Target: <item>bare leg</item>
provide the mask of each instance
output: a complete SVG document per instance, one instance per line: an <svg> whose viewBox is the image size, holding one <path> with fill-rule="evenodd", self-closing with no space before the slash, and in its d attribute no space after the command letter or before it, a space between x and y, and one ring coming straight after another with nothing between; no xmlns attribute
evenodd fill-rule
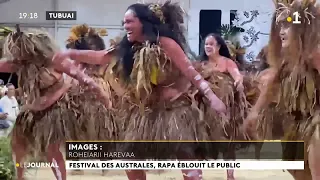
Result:
<svg viewBox="0 0 320 180"><path fill-rule="evenodd" d="M107 174L107 170L103 169L102 172L102 176L106 176ZM99 160L102 161L103 161L103 159Z"/></svg>
<svg viewBox="0 0 320 180"><path fill-rule="evenodd" d="M72 170L71 173L71 175L83 175L84 173L84 171L82 170ZM79 159L75 160L73 161L79 161Z"/></svg>
<svg viewBox="0 0 320 180"><path fill-rule="evenodd" d="M146 180L146 174L144 170L126 170L126 173L129 180Z"/></svg>
<svg viewBox="0 0 320 180"><path fill-rule="evenodd" d="M186 180L200 180L204 179L202 177L202 170L198 169L193 169L195 170L181 170L183 175L183 179ZM187 158L185 157L196 157L191 159L199 159L194 155L193 154L193 153L188 151L188 149L184 149L186 150L180 152L178 156L178 159L182 160ZM189 159L190 161L190 158Z"/></svg>
<svg viewBox="0 0 320 180"><path fill-rule="evenodd" d="M256 159L260 159L260 155L263 144L262 142L260 143L255 143L255 157Z"/></svg>
<svg viewBox="0 0 320 180"><path fill-rule="evenodd" d="M311 176L309 168L305 167L306 168L308 169L302 170L288 170L289 173L293 176L294 180L313 180ZM309 174L308 172L309 170Z"/></svg>
<svg viewBox="0 0 320 180"><path fill-rule="evenodd" d="M106 176L107 174L107 170L102 170L102 176Z"/></svg>
<svg viewBox="0 0 320 180"><path fill-rule="evenodd" d="M229 160L231 159L235 160L236 159L235 150L233 146L230 147L226 150L228 151L223 153L223 157L225 160ZM234 174L234 170L232 169L227 169L227 180L235 180Z"/></svg>
<svg viewBox="0 0 320 180"><path fill-rule="evenodd" d="M13 161L15 161L15 163L23 164L24 157L26 156L27 152L27 147L23 138L16 136L18 135L13 135L11 141L11 145L12 151ZM24 167L18 166L16 166L17 176L17 180L24 180Z"/></svg>
<svg viewBox="0 0 320 180"><path fill-rule="evenodd" d="M51 144L48 146L47 155L48 162L53 163L55 163L59 166L57 167L53 167L52 170L53 171L55 176L57 180L66 180L66 172L65 161L63 156L60 150L60 143L54 143L56 144Z"/></svg>
<svg viewBox="0 0 320 180"><path fill-rule="evenodd" d="M320 157L319 153L320 147L320 143L316 141L320 141L320 140L315 138L311 140L309 147L309 152L308 157L309 167L311 172L312 178L312 180L320 180ZM316 131L315 133L317 133Z"/></svg>

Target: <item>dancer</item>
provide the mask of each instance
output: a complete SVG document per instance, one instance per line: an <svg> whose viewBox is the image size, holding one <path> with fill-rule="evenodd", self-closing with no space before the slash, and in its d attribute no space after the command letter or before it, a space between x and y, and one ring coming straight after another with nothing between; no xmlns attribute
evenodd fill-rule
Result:
<svg viewBox="0 0 320 180"><path fill-rule="evenodd" d="M284 135L284 126L286 123L286 121L290 119L288 115L280 111L276 108L276 99L274 99L272 105L271 103L267 111L263 115L259 117L259 123L258 130L260 139L267 140L276 140L281 139ZM253 73L254 73L253 78L256 79L256 83L258 83L259 93L254 97L256 97L252 103L255 104L260 93L266 87L266 83L272 74L272 72L267 60L268 52L268 46L264 46L261 50L256 58L256 64ZM260 159L261 151L262 147L264 143L255 143L255 155L256 159Z"/></svg>
<svg viewBox="0 0 320 180"><path fill-rule="evenodd" d="M186 43L183 26L184 15L182 9L177 5L168 1L163 4L134 4L128 7L124 19L124 28L127 33L116 49L118 61L112 68L113 74L122 85L125 90L124 98L127 98L131 107L126 107L124 140L204 140L208 139L207 128L201 117L202 113L197 106L192 93L188 95L191 83L204 95L209 103L210 108L222 114L225 112L225 106L210 89L208 84L194 68L188 59L183 49ZM112 54L105 51L83 51L71 50L65 52L57 53L53 61L59 64L63 63L69 58L79 62L95 64L107 64L112 62ZM200 171L196 170L183 170L185 180L198 180L202 179ZM146 179L146 175L144 171L127 171L127 175L130 180L134 180L138 179L142 180ZM177 157L177 152L173 149L169 148L159 147L160 151L170 152ZM186 151L180 152L178 158L185 158Z"/></svg>
<svg viewBox="0 0 320 180"><path fill-rule="evenodd" d="M245 122L245 127L251 135L256 134L256 126L259 115L267 111L268 106L277 95L277 108L295 119L285 126L290 128L285 130L285 140L305 140L305 169L300 171L294 170L289 171L296 180L305 179L319 180L320 174L320 160L316 152L320 149L319 144L319 103L318 99L319 87L317 81L320 69L319 62L319 24L320 12L315 0L293 0L289 1L276 1L276 6L277 10L274 15L271 30L268 52L268 59L272 74L269 76L268 81L252 111ZM301 23L297 24L289 23L286 18L297 12L301 15L300 19ZM288 155L293 150L284 146L284 155ZM295 157L283 157L290 159L295 159Z"/></svg>
<svg viewBox="0 0 320 180"><path fill-rule="evenodd" d="M22 32L18 26L16 31L12 32L6 37L6 41L4 45L4 54L6 60L0 61L0 71L4 72L17 73L19 80L19 85L26 96L24 111L18 115L15 126L12 132L12 149L15 162L22 163L26 155L34 154L37 156L45 155L49 162L57 164L59 168L52 168L57 180L66 180L66 172L64 160L59 148L67 140L87 140L114 139L117 132L115 124L111 118L108 118L108 112L102 102L108 105L109 99L109 95L103 90L101 86L88 76L72 62L67 61L62 64L56 64L52 63L52 58L54 54L58 49L53 39L47 33L37 30L26 32ZM77 79L80 83L87 84L87 88L73 85L71 78L63 78L63 72ZM17 172L18 180L23 180L23 167L18 167ZM93 88L103 101L98 101L95 94L89 93Z"/></svg>
<svg viewBox="0 0 320 180"><path fill-rule="evenodd" d="M243 76L240 72L235 62L231 58L228 48L224 40L219 35L213 34L208 34L205 39L204 49L200 56L200 60L201 60L203 64L199 71L203 73L204 78L213 84L210 86L220 99L222 99L227 106L227 109L230 114L230 122L224 125L226 131L219 131L222 127L218 127L215 129L211 128L211 131L217 131L212 135L216 136L211 138L221 137L225 140L245 140L244 136L239 130L240 125L245 115L248 105L244 95ZM235 143L231 143L229 147L224 147L221 151L223 154L224 159L235 159ZM234 180L234 170L227 170L227 180ZM210 119L211 123L213 124L217 122L215 118L214 120ZM218 132L221 134L216 134Z"/></svg>
<svg viewBox="0 0 320 180"><path fill-rule="evenodd" d="M264 113L264 117L263 115L259 120L259 133L260 131L259 137L265 140L279 139L283 137L284 133L283 130L283 126L285 122L290 117L286 117L286 113L284 113L280 111L276 108L276 98L274 98L269 106L269 107L273 106L273 108L269 108L267 113ZM272 77L272 70L269 65L267 60L268 52L268 46L265 46L258 55L257 58L260 62L260 64L258 68L257 81L259 82L259 86L260 92L265 88L269 78Z"/></svg>
<svg viewBox="0 0 320 180"><path fill-rule="evenodd" d="M78 25L71 28L69 38L67 39L67 43L66 48L70 49L87 50L95 50L97 51L106 49L104 41L101 36L107 36L107 31L104 29L98 29L90 28L88 25L84 24L82 25ZM110 94L111 92L109 84L104 80L104 74L106 70L106 67L101 66L97 66L83 63L82 65L81 63L81 69L84 69L86 74L87 74L103 87L104 90ZM71 173L76 175L83 174L83 170L75 170ZM102 174L105 175L107 171L106 170L102 170ZM111 106L111 101L110 104Z"/></svg>

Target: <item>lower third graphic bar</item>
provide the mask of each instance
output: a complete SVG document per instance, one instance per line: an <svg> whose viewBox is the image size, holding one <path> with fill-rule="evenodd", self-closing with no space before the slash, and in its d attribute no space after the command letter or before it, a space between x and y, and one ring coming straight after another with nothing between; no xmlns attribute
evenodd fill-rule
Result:
<svg viewBox="0 0 320 180"><path fill-rule="evenodd" d="M77 18L77 12L75 11L46 11L46 20L76 20Z"/></svg>

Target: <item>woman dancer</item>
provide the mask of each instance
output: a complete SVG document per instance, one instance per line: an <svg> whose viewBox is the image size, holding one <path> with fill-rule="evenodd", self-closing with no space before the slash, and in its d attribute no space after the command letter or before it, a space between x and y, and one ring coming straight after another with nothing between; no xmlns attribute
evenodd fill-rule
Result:
<svg viewBox="0 0 320 180"><path fill-rule="evenodd" d="M320 43L319 34L319 20L320 16L319 6L316 6L316 1L312 0L292 0L290 1L276 1L276 6L277 10L274 15L271 30L268 53L268 59L272 74L270 73L266 86L261 93L258 100L247 119L245 125L249 133L254 135L256 132L256 126L258 117L266 112L271 101L277 96L277 107L279 111L286 113L295 119L285 126L290 128L285 130L285 140L305 140L305 169L300 171L296 170L289 171L296 180L308 179L309 180L320 180L320 159L316 152L320 150L319 141L319 120L320 114L318 96L320 88L318 83L320 68L319 60L320 56L319 43ZM301 17L299 19L301 23L298 24L288 23L287 18L298 12ZM286 159L296 159L288 156L292 150L284 146L284 154Z"/></svg>
<svg viewBox="0 0 320 180"><path fill-rule="evenodd" d="M107 31L104 29L98 29L90 28L88 25L84 24L82 25L78 25L71 28L69 38L67 39L67 43L66 48L70 49L87 50L93 50L97 51L106 49L104 41L101 36L107 36ZM81 69L84 69L86 74L87 74L97 82L106 92L110 93L110 87L108 83L104 80L104 76L106 69L106 67L87 64L82 63L81 65ZM77 174L75 175L83 174L83 170L76 170L71 172L73 173L71 174ZM102 174L105 175L107 171L103 170L102 169Z"/></svg>
<svg viewBox="0 0 320 180"><path fill-rule="evenodd" d="M4 54L9 60L0 61L0 71L4 72L17 73L19 80L19 84L26 96L26 104L24 107L25 111L20 113L17 118L15 126L12 132L12 149L16 162L23 163L24 156L33 154L46 156L49 162L58 164L58 168L52 168L57 180L66 180L66 173L64 159L59 149L61 144L68 140L81 140L114 139L117 132L115 124L111 118L109 119L105 106L94 96L97 96L88 92L95 89L106 104L109 102L109 97L99 84L85 74L71 62L67 61L62 64L56 64L52 63L52 58L54 54L58 49L53 39L46 33L41 31L23 32L18 27L16 31L9 34L4 45ZM77 79L80 83L87 84L87 88L72 85L71 78L63 78L63 72ZM23 167L17 167L18 180L23 180ZM97 107L93 112L91 106Z"/></svg>
<svg viewBox="0 0 320 180"><path fill-rule="evenodd" d="M284 124L289 117L286 117L286 113L280 112L282 111L277 111L276 104L276 99L274 99L272 104L273 108L268 109L269 111L268 113L264 113L264 117L263 115L259 120L259 133L260 131L259 137L264 139L265 140L279 139L283 137L284 133L284 129L283 128ZM260 62L260 64L258 68L257 80L259 83L259 87L261 93L265 87L266 89L266 82L268 82L268 80L272 75L272 71L269 65L267 60L268 52L268 46L265 46L258 55L257 58Z"/></svg>
<svg viewBox="0 0 320 180"><path fill-rule="evenodd" d="M242 123L242 119L245 115L245 111L247 110L247 103L245 97L243 93L244 88L243 83L243 75L241 75L237 66L231 58L228 48L224 40L219 35L213 34L208 34L205 39L204 50L200 56L200 59L203 63L202 67L198 70L202 72L205 79L212 83L211 87L216 94L218 94L218 97L224 101L227 106L227 109L230 114L231 119L229 123L225 125L226 132L219 132L222 134L212 133L216 136L221 137L226 140L244 140L243 134L239 132L240 123ZM231 145L226 148L221 150L225 159L235 159L235 146L232 146L236 143L232 143ZM227 170L227 180L234 180L234 170ZM220 131L217 129L212 129L211 127L211 131ZM211 120L211 123L216 123L216 120Z"/></svg>
<svg viewBox="0 0 320 180"><path fill-rule="evenodd" d="M184 15L182 10L178 4L173 4L169 1L163 4L133 4L127 9L124 19L124 27L127 33L116 49L118 61L112 68L114 77L120 82L125 90L124 98L129 100L131 108L126 108L124 140L203 140L208 139L208 135L206 131L207 127L200 117L202 113L197 106L192 93L188 95L191 83L204 95L209 103L211 108L220 113L225 113L225 106L210 89L207 83L193 67L186 55L183 49L186 43L183 26ZM63 63L69 58L79 62L95 64L106 64L111 63L113 55L104 51L83 51L71 50L64 52L58 53L52 61L64 64ZM202 179L200 171L196 170L183 170L185 180L198 180ZM130 180L145 180L146 176L144 171L127 171L127 175ZM166 152L172 151L172 155L177 156L177 152L173 148ZM177 158L184 158L187 156L180 156ZM187 152L181 152L178 154L183 154Z"/></svg>
<svg viewBox="0 0 320 180"><path fill-rule="evenodd" d="M260 139L267 140L281 139L284 134L284 126L286 121L290 119L290 118L286 116L287 114L277 110L276 105L276 98L270 106L267 113L264 113L263 116L259 117L259 124L258 129ZM266 83L272 74L270 67L267 60L268 52L268 46L264 46L259 53L256 59L255 73L254 77L258 83L259 91L260 93L266 87ZM256 143L255 150L256 159L260 159L260 155L263 144L263 142L259 143ZM257 99L255 98L252 104L255 104ZM257 96L254 97L259 97L259 92Z"/></svg>

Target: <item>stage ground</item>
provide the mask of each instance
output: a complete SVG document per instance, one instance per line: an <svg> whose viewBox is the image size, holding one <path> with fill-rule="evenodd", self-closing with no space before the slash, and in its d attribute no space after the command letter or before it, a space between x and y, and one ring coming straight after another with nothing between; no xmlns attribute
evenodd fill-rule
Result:
<svg viewBox="0 0 320 180"><path fill-rule="evenodd" d="M237 170L235 172L236 180L294 180L288 173L281 170L257 171L259 170ZM104 176L102 176L100 171L85 171L83 175L71 175L70 172L67 179L70 180L127 180L124 171L120 170L116 170L110 171ZM178 170L174 170L170 171L166 171L160 174L155 172L148 172L148 179L153 180L182 180L182 173ZM50 169L38 169L37 171L33 170L29 170L27 173L27 180L55 180L54 176ZM204 180L226 180L226 171L222 170L205 170L203 176L204 174Z"/></svg>

